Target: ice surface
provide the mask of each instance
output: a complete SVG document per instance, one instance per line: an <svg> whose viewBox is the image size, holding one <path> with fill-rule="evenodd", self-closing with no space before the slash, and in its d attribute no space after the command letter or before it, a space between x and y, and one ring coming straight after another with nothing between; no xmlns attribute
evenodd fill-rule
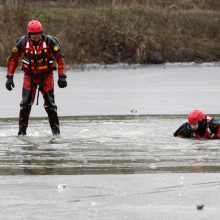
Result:
<svg viewBox="0 0 220 220"><path fill-rule="evenodd" d="M90 158L94 156L93 162L98 163L104 158L103 173L107 173L104 166L112 166L114 171L118 162L123 162L126 167L138 165L154 172L161 168L174 163L174 171L179 163L180 168L177 172L182 172L182 167L191 167L193 172L208 172L207 167L211 167L211 172L219 169L218 163L219 159L218 140L210 142L175 139L171 137L172 129L181 121L174 118L175 123L164 126L158 126L157 122L151 122L153 129L143 120L130 129L129 123L122 124L115 129L115 122L111 120L94 126L95 121L78 123L76 127L68 120L62 128L65 136L60 139L51 138L49 129L45 130L49 123L41 120L44 125L44 135L41 135L42 129L38 124L32 123L29 131L31 135L20 139L11 133L17 133L17 125L14 120L1 121L0 137L1 171L8 170L12 173L17 169L31 175L9 176L5 175L1 176L0 192L1 204L0 219L18 219L27 220L31 219L98 220L171 220L198 220L207 219L218 220L220 215L220 177L219 173L166 173L155 174L105 175L71 175L67 176L59 175L33 175L32 171L37 167L48 172L60 166L69 156L70 160L69 169L77 168L78 161L85 166L89 166ZM55 73L55 94L59 116L97 115L182 114L188 114L193 108L201 108L206 114L220 114L219 96L220 92L220 64L171 64L152 66L119 66L107 69L93 66L83 71L75 70L68 72L68 88L60 89L56 85L57 77ZM5 89L5 68L0 68L0 118L18 118L23 74L17 72L14 78L15 88L11 93ZM39 106L33 106L31 117L46 117L41 96ZM204 205L203 210L198 210L197 205ZM156 136L162 130L162 139ZM167 135L169 144L163 138ZM73 126L70 131L67 126ZM108 152L112 153L109 158Z"/></svg>
<svg viewBox="0 0 220 220"><path fill-rule="evenodd" d="M211 113L220 114L220 102L218 102L220 91L220 65L216 64L193 64L174 64L142 66L138 65L125 68L97 68L81 71L77 70L68 71L68 87L64 89L57 88L57 73L55 73L55 97L58 108L58 112L60 116L88 115L106 115L149 114L188 114L193 108L200 108L206 113L213 114ZM1 105L0 112L0 117L18 117L19 105L21 98L22 79L23 73L16 73L14 77L15 88L11 93L5 89L5 73L6 69L0 68L0 101ZM39 106L33 106L31 117L41 116L46 117L42 101L42 97L40 97L40 102Z"/></svg>
<svg viewBox="0 0 220 220"><path fill-rule="evenodd" d="M36 219L71 220L73 219L82 220L144 220L148 219L153 220L187 220L191 219L196 220L219 220L220 210L220 199L219 195L220 191L220 174L205 174L199 173L197 174L154 174L132 175L108 175L64 176L0 176L1 184L0 196L1 206L0 219L20 219L25 220ZM61 190L57 188L57 185L65 183L67 187ZM196 209L198 204L204 204L204 208L201 210ZM181 183L181 177L185 177L183 183Z"/></svg>

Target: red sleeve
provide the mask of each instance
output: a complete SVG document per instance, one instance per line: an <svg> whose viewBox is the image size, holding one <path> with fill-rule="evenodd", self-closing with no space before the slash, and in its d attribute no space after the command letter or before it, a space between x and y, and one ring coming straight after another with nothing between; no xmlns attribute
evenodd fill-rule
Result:
<svg viewBox="0 0 220 220"><path fill-rule="evenodd" d="M58 67L58 76L59 76L66 73L65 65L64 60L61 54L60 53L56 53L55 55L54 53L54 58L55 56L56 60Z"/></svg>
<svg viewBox="0 0 220 220"><path fill-rule="evenodd" d="M55 58L58 66L58 76L61 76L62 74L66 74L66 70L65 66L64 57L63 55L61 46L57 38L53 37L51 37L47 36L50 41L50 45L52 54Z"/></svg>
<svg viewBox="0 0 220 220"><path fill-rule="evenodd" d="M219 139L220 137L220 126L218 126L218 129L216 135Z"/></svg>
<svg viewBox="0 0 220 220"><path fill-rule="evenodd" d="M16 67L17 69L18 63L20 56L18 53L16 54L13 53L13 55L12 53L8 60L7 76L11 76L13 77Z"/></svg>
<svg viewBox="0 0 220 220"><path fill-rule="evenodd" d="M16 42L16 46L13 48L12 53L8 59L7 76L11 76L13 77L15 71L18 65L19 59L20 58L22 54L24 49L25 39L26 39L24 35L23 37L19 38L20 39Z"/></svg>

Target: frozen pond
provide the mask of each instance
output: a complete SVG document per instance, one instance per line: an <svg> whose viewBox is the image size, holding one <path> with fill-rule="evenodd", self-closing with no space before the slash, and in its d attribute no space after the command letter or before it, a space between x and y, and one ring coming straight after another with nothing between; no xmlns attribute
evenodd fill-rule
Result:
<svg viewBox="0 0 220 220"><path fill-rule="evenodd" d="M18 219L27 220L31 219L98 220L143 220L147 219L154 220L162 219L166 220L207 219L218 220L220 213L219 209L220 203L219 195L220 189L220 140L191 140L174 138L173 133L185 120L187 114L194 108L199 108L209 115L220 114L220 104L219 100L220 88L219 84L220 80L219 64L168 64L164 65L139 66L137 65L126 68L118 66L109 69L101 68L81 71L73 70L68 71L68 88L60 89L55 86L55 93L61 127L61 137L52 137L44 109L41 96L39 106L33 106L27 137L17 137L18 127L17 119L21 97L22 74L16 73L14 79L16 88L11 92L5 90L5 68L0 68L0 183L0 203L1 207L0 218L5 220ZM196 210L197 204L204 204L204 210Z"/></svg>
<svg viewBox="0 0 220 220"><path fill-rule="evenodd" d="M27 137L17 137L17 130L18 128L16 119L0 119L0 128L0 174L123 174L169 172L220 172L220 144L219 140L191 140L174 138L173 133L178 126L186 120L182 117L148 116L130 116L124 117L114 116L106 116L104 117L67 117L61 118L61 137L52 137L50 131L47 119L31 119L28 131Z"/></svg>

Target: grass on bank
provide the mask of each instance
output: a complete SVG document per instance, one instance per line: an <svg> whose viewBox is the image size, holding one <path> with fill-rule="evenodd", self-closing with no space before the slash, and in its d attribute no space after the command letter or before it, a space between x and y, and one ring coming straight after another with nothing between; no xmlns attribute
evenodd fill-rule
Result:
<svg viewBox="0 0 220 220"><path fill-rule="evenodd" d="M39 19L43 24L45 28L45 32L57 36L61 42L65 56L66 62L70 64L77 63L115 63L119 62L136 63L186 62L189 61L201 62L220 61L220 11L210 7L205 8L205 0L201 0L196 6L196 1L189 0L185 1L176 1L176 5L173 1L157 1L158 5L153 1L147 1L132 1L113 5L114 1L110 1L105 6L98 4L88 7L83 7L79 5L71 8L67 7L30 7L27 3L24 8L19 2L13 5L4 5L0 7L0 27L3 31L0 35L0 65L6 65L6 59L15 43L17 37L25 33L27 22L31 19ZM61 4L64 1L57 1ZM164 2L171 4L164 5ZM73 4L74 1L68 1Z"/></svg>

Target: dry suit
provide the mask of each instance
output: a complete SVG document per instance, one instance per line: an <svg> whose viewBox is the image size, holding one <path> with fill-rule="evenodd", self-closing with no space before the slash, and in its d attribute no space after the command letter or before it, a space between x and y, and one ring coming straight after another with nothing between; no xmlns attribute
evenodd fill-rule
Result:
<svg viewBox="0 0 220 220"><path fill-rule="evenodd" d="M202 120L198 122L198 128L195 130L192 129L189 122L186 122L179 127L175 132L174 135L175 137L190 138L200 138L211 139L220 138L220 119L216 119L208 116L206 116L207 118Z"/></svg>
<svg viewBox="0 0 220 220"><path fill-rule="evenodd" d="M23 72L24 70L24 75L22 95L22 100L20 104L19 125L19 135L25 135L28 124L31 108L34 102L35 97L37 88L39 88L39 90L42 94L44 99L44 106L46 111L48 115L50 126L54 135L60 134L58 114L57 113L57 107L55 103L54 94L54 83L53 72L55 65L55 60L58 68L58 74L59 78L58 85L63 88L67 86L66 81L65 66L61 49L60 45L57 39L49 35L43 35L42 33L42 38L36 42L31 40L28 33L17 41L12 53L8 61L8 67L7 76L8 80L13 82L13 77L15 70L18 65L19 60L21 57L22 67ZM7 89L12 90L7 87L7 82L6 84ZM14 84L11 83L13 87Z"/></svg>

